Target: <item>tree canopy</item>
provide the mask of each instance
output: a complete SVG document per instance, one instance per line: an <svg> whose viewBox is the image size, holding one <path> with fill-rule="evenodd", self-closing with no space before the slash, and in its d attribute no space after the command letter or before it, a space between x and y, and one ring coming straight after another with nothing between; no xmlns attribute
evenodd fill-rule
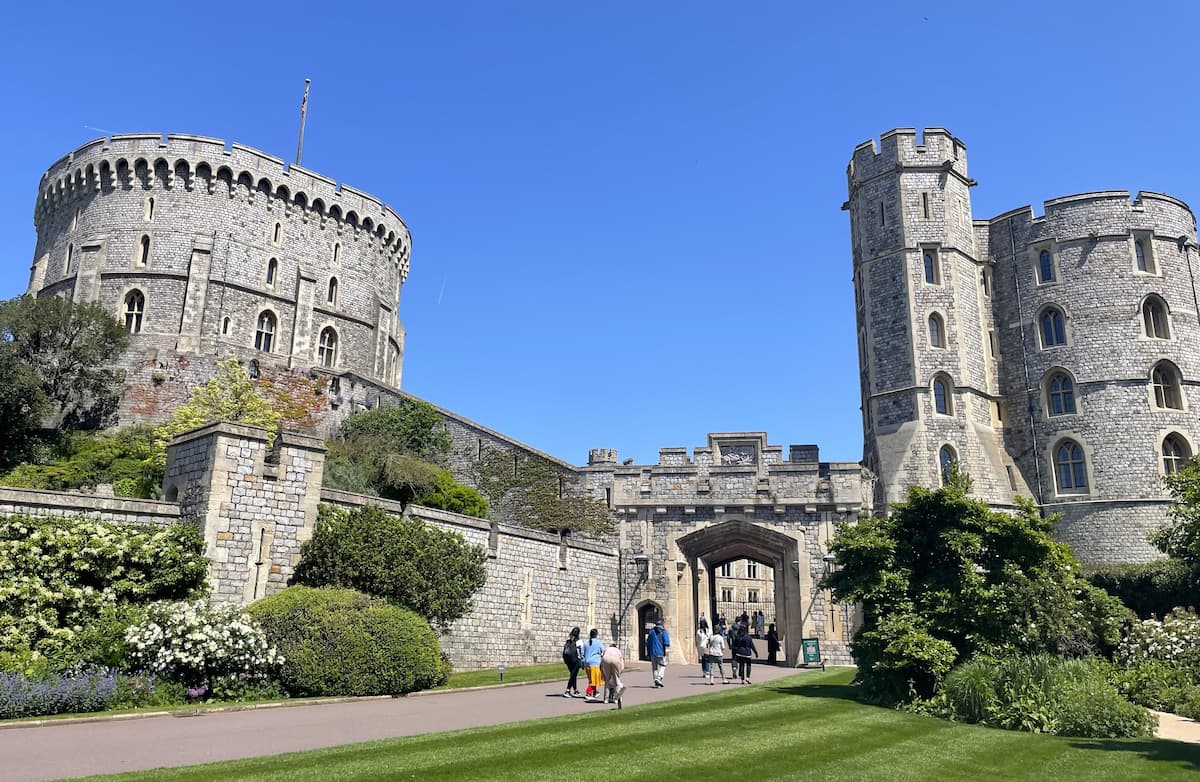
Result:
<svg viewBox="0 0 1200 782"><path fill-rule="evenodd" d="M1047 652L1071 656L1112 649L1119 639L1120 626L1129 613L1117 600L1078 577L1079 566L1069 546L1053 539L1051 529L1058 516L1042 519L1032 504L1021 500L1015 513L998 512L969 496L970 482L966 476L954 470L943 488L933 490L911 487L906 501L893 507L889 518L867 518L839 529L831 545L838 569L823 580L837 601L861 603L865 619L851 647L866 694L880 700L900 700L915 695L927 697L954 663L976 656Z"/></svg>
<svg viewBox="0 0 1200 782"><path fill-rule="evenodd" d="M30 372L41 389L41 400L14 410L11 400L4 411L22 413L30 417L45 415L47 429L99 428L115 413L124 374L111 366L128 344L128 335L122 326L97 303L78 304L61 297L34 297L26 295L0 302L0 363L6 382L12 376L26 388L30 388Z"/></svg>
<svg viewBox="0 0 1200 782"><path fill-rule="evenodd" d="M367 506L349 511L322 505L313 537L302 545L301 560L291 581L295 584L349 588L388 599L424 617L443 631L471 609L471 596L486 582L485 553L482 548L468 544L460 534L439 529L416 518L391 516L378 506Z"/></svg>

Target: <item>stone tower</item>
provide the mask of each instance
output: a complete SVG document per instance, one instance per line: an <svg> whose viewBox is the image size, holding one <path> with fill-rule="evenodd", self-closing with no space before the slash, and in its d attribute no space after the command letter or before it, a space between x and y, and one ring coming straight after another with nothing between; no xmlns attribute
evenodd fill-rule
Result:
<svg viewBox="0 0 1200 782"><path fill-rule="evenodd" d="M864 422L864 464L877 475L876 504L880 510L902 498L908 485L937 486L946 463L956 461L972 476L975 495L997 508L1010 507L1017 495L1032 498L1046 514L1062 514L1055 533L1089 563L1145 561L1158 555L1146 536L1167 522L1170 498L1162 480L1199 452L1200 400L1194 398L1200 370L1200 334L1195 216L1183 201L1157 193L1092 192L1045 201L1042 217L1026 205L988 220L972 220L964 146L944 129L927 129L919 143L914 129L898 129L856 147L848 172Z"/></svg>
<svg viewBox="0 0 1200 782"><path fill-rule="evenodd" d="M864 465L878 476L875 501L878 511L903 498L908 485L937 486L949 461L957 462L972 476L976 494L995 506L1012 506L1014 493L1025 488L999 436L1003 415L992 348L991 265L980 254L971 215L970 188L976 183L968 176L965 145L944 129L930 128L920 140L914 129L897 129L856 147L848 171L849 199L844 207L850 211L864 434Z"/></svg>

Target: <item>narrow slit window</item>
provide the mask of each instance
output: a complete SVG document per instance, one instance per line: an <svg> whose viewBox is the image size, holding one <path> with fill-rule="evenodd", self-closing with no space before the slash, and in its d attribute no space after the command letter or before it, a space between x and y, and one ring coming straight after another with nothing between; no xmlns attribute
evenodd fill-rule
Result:
<svg viewBox="0 0 1200 782"><path fill-rule="evenodd" d="M276 280L278 268L278 260L272 257L268 262L266 272L266 284L269 286L274 286Z"/></svg>
<svg viewBox="0 0 1200 782"><path fill-rule="evenodd" d="M329 280L327 292L327 303L334 306L337 302L338 294L338 281L336 277L334 277Z"/></svg>
<svg viewBox="0 0 1200 782"><path fill-rule="evenodd" d="M144 267L148 266L151 242L148 235L143 235L139 242L136 262L139 267Z"/></svg>
<svg viewBox="0 0 1200 782"><path fill-rule="evenodd" d="M931 217L929 198L929 192L922 192L921 195L923 218L929 220Z"/></svg>

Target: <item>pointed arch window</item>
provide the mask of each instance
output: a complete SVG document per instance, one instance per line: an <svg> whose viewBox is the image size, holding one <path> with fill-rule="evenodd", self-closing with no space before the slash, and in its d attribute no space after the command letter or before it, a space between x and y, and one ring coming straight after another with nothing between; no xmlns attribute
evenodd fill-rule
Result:
<svg viewBox="0 0 1200 782"><path fill-rule="evenodd" d="M1153 339L1170 339L1170 329L1167 308L1163 300L1156 296L1150 296L1144 301L1142 310L1145 335Z"/></svg>
<svg viewBox="0 0 1200 782"><path fill-rule="evenodd" d="M1163 471L1165 475L1171 475L1176 473L1185 466L1192 456L1191 449L1187 442L1180 434L1173 432L1165 437L1162 444L1162 457Z"/></svg>
<svg viewBox="0 0 1200 782"><path fill-rule="evenodd" d="M950 381L947 377L940 375L933 379L932 388L935 412L942 415L950 415L953 411L953 406Z"/></svg>
<svg viewBox="0 0 1200 782"><path fill-rule="evenodd" d="M1088 489L1086 463L1082 447L1076 441L1068 439L1059 443L1055 450L1053 459L1059 493L1086 493Z"/></svg>
<svg viewBox="0 0 1200 782"><path fill-rule="evenodd" d="M278 263L277 259L273 257L269 259L266 270L265 280L267 285L272 287L275 285L278 272Z"/></svg>
<svg viewBox="0 0 1200 782"><path fill-rule="evenodd" d="M221 332L222 336L226 336L229 334L231 325L231 317L225 316L222 321Z"/></svg>
<svg viewBox="0 0 1200 782"><path fill-rule="evenodd" d="M145 296L140 290L133 290L125 295L123 311L125 327L128 333L133 334L141 333L145 306Z"/></svg>
<svg viewBox="0 0 1200 782"><path fill-rule="evenodd" d="M275 222L272 231L272 243L277 246L280 245L282 237L282 226L280 222Z"/></svg>
<svg viewBox="0 0 1200 782"><path fill-rule="evenodd" d="M277 322L274 313L268 311L264 311L258 316L255 338L255 349L265 352L271 352L273 345Z"/></svg>
<svg viewBox="0 0 1200 782"><path fill-rule="evenodd" d="M335 366L338 341L337 332L331 327L326 327L320 332L318 351L318 362L321 367L331 368Z"/></svg>
<svg viewBox="0 0 1200 782"><path fill-rule="evenodd" d="M1039 273L1039 283L1047 283L1055 281L1055 271L1053 257L1049 250L1044 249L1039 252L1039 263L1038 267Z"/></svg>
<svg viewBox="0 0 1200 782"><path fill-rule="evenodd" d="M341 243L334 243L332 251L331 261L333 266L339 266L341 261Z"/></svg>
<svg viewBox="0 0 1200 782"><path fill-rule="evenodd" d="M327 303L331 305L336 305L338 297L338 281L336 277L331 277L328 284L327 295Z"/></svg>
<svg viewBox="0 0 1200 782"><path fill-rule="evenodd" d="M1161 409L1183 409L1183 399L1180 373L1176 367L1169 362L1164 361L1156 365L1152 372L1152 383L1155 405Z"/></svg>
<svg viewBox="0 0 1200 782"><path fill-rule="evenodd" d="M947 483L949 476L953 469L957 461L957 456L953 448L948 445L944 445L939 452L939 474L943 487Z"/></svg>
<svg viewBox="0 0 1200 782"><path fill-rule="evenodd" d="M934 313L929 316L928 321L929 342L932 348L945 348L946 344L944 324L942 317L938 313Z"/></svg>
<svg viewBox="0 0 1200 782"><path fill-rule="evenodd" d="M925 250L923 253L923 265L924 279L927 284L940 284L940 278L938 261L936 252L933 250Z"/></svg>
<svg viewBox="0 0 1200 782"><path fill-rule="evenodd" d="M1040 330L1043 348L1049 348L1066 344L1065 329L1065 321L1062 311L1055 307L1048 307L1042 314L1040 318Z"/></svg>
<svg viewBox="0 0 1200 782"><path fill-rule="evenodd" d="M1072 378L1064 372L1055 372L1050 378L1047 386L1048 408L1050 416L1072 415L1076 413L1076 407L1074 389Z"/></svg>

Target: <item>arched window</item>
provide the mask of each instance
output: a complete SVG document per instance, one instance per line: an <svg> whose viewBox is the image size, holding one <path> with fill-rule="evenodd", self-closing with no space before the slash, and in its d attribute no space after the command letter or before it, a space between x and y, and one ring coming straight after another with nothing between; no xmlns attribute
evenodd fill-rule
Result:
<svg viewBox="0 0 1200 782"><path fill-rule="evenodd" d="M1139 239L1135 241L1134 245L1136 266L1137 270L1143 272L1149 272L1148 264L1144 241Z"/></svg>
<svg viewBox="0 0 1200 782"><path fill-rule="evenodd" d="M271 352L276 328L276 319L274 314L269 311L263 311L258 317L255 340L255 349L265 352Z"/></svg>
<svg viewBox="0 0 1200 782"><path fill-rule="evenodd" d="M1059 493L1086 493L1088 489L1087 473L1083 450L1079 444L1072 440L1063 440L1056 448L1053 457Z"/></svg>
<svg viewBox="0 0 1200 782"><path fill-rule="evenodd" d="M147 235L143 235L140 240L136 256L136 265L140 267L144 267L148 265L151 245L150 237Z"/></svg>
<svg viewBox="0 0 1200 782"><path fill-rule="evenodd" d="M1167 309L1164 302L1156 296L1149 296L1143 304L1143 320L1146 337L1156 339L1170 339L1170 333Z"/></svg>
<svg viewBox="0 0 1200 782"><path fill-rule="evenodd" d="M72 267L73 261L73 244L69 244L67 250L65 258L65 274L69 274L73 271Z"/></svg>
<svg viewBox="0 0 1200 782"><path fill-rule="evenodd" d="M983 295L987 298L991 298L991 289L992 275L990 269L983 269L980 274L981 278L981 284Z"/></svg>
<svg viewBox="0 0 1200 782"><path fill-rule="evenodd" d="M1039 282L1044 283L1053 282L1055 279L1055 272L1052 254L1047 250L1041 250L1039 254Z"/></svg>
<svg viewBox="0 0 1200 782"><path fill-rule="evenodd" d="M282 236L282 226L280 222L276 222L273 227L272 236L272 243L278 246L280 244Z"/></svg>
<svg viewBox="0 0 1200 782"><path fill-rule="evenodd" d="M274 286L276 280L278 268L278 262L276 258L270 258L267 265L265 281L268 286Z"/></svg>
<svg viewBox="0 0 1200 782"><path fill-rule="evenodd" d="M336 266L340 266L340 261L341 247L340 243L334 243L332 251L332 258L331 256L332 265Z"/></svg>
<svg viewBox="0 0 1200 782"><path fill-rule="evenodd" d="M318 362L320 366L331 368L335 365L338 339L336 332L332 327L326 327L320 333L318 353Z"/></svg>
<svg viewBox="0 0 1200 782"><path fill-rule="evenodd" d="M1049 414L1052 416L1071 415L1076 413L1073 382L1070 376L1063 372L1057 372L1050 377L1047 387L1048 405Z"/></svg>
<svg viewBox="0 0 1200 782"><path fill-rule="evenodd" d="M1154 367L1152 374L1152 383L1156 407L1163 409L1183 409L1183 402L1180 373L1170 362L1161 362Z"/></svg>
<svg viewBox="0 0 1200 782"><path fill-rule="evenodd" d="M136 334L141 332L145 305L145 299L143 293L137 290L132 290L124 297L124 322L127 333Z"/></svg>
<svg viewBox="0 0 1200 782"><path fill-rule="evenodd" d="M923 255L924 278L926 283L933 284L938 284L940 279L936 253L931 250L926 250Z"/></svg>
<svg viewBox="0 0 1200 782"><path fill-rule="evenodd" d="M1164 438L1162 446L1163 473L1170 476L1183 468L1192 455L1188 443L1181 435L1173 432Z"/></svg>
<svg viewBox="0 0 1200 782"><path fill-rule="evenodd" d="M337 302L338 292L338 281L336 277L331 277L328 284L327 297L327 303L334 306Z"/></svg>
<svg viewBox="0 0 1200 782"><path fill-rule="evenodd" d="M1047 348L1066 344L1065 331L1065 323L1062 311L1054 307L1050 307L1043 312L1040 319L1040 328L1043 348Z"/></svg>
<svg viewBox="0 0 1200 782"><path fill-rule="evenodd" d="M948 379L944 376L939 376L934 378L932 387L933 391L934 405L934 409L936 413L949 416L952 412L952 405L951 388Z"/></svg>
<svg viewBox="0 0 1200 782"><path fill-rule="evenodd" d="M929 341L931 346L937 348L945 348L944 324L940 315L936 313L929 315L928 321Z"/></svg>
<svg viewBox="0 0 1200 782"><path fill-rule="evenodd" d="M221 334L226 337L229 333L231 325L231 318L227 316L222 319Z"/></svg>
<svg viewBox="0 0 1200 782"><path fill-rule="evenodd" d="M144 221L149 222L153 221L154 215L155 202L153 197L148 197L144 203L143 217Z"/></svg>
<svg viewBox="0 0 1200 782"><path fill-rule="evenodd" d="M957 457L953 448L948 445L944 445L939 452L939 472L942 484L945 485L952 470L957 461Z"/></svg>

